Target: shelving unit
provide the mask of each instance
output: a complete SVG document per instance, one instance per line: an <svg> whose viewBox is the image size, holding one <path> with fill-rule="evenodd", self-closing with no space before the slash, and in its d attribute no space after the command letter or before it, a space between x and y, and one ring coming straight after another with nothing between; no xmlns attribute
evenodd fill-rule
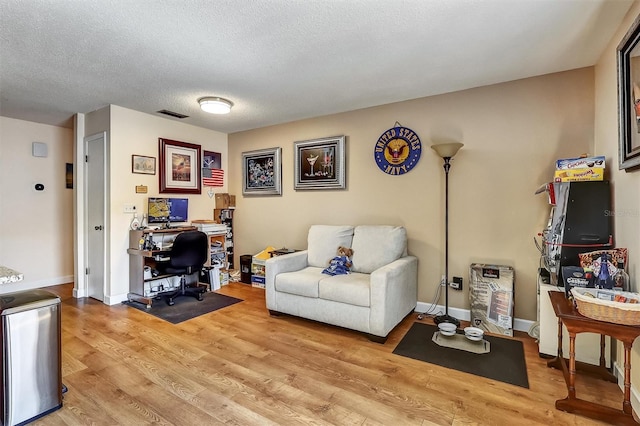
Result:
<svg viewBox="0 0 640 426"><path fill-rule="evenodd" d="M612 249L612 217L604 213L612 210L610 186L608 181L594 181L592 182L565 182L552 184L552 191L547 190L551 207L547 227L542 231L543 238L540 245L542 263L547 272L548 279L541 276L539 271L537 276L539 337L538 345L540 355L556 355L559 329L557 320L549 296L550 291L565 292L561 270L563 266L579 266L578 254L598 250ZM576 339L576 360L598 366L600 354L600 335L592 333L580 333ZM607 367L611 365L611 339L607 336L605 340L605 355ZM568 338L563 338L563 353L569 353ZM563 336L568 337L566 327L563 326Z"/></svg>
<svg viewBox="0 0 640 426"><path fill-rule="evenodd" d="M214 209L214 220L219 223L226 225L226 235L224 241L224 247L226 254L227 260L226 269L234 269L234 250L233 227L233 220L234 208L226 208L224 209Z"/></svg>

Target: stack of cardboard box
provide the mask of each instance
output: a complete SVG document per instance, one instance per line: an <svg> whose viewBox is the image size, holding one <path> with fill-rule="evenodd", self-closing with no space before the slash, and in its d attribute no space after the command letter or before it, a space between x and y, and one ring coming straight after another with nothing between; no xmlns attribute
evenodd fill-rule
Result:
<svg viewBox="0 0 640 426"><path fill-rule="evenodd" d="M595 156L589 157L562 159L556 161L556 168L554 178L554 182L566 182L589 181L600 181L604 180L605 160L605 156Z"/></svg>
<svg viewBox="0 0 640 426"><path fill-rule="evenodd" d="M252 257L251 276L251 283L253 287L265 288L265 261L271 257L270 252L276 250L273 246L269 246Z"/></svg>

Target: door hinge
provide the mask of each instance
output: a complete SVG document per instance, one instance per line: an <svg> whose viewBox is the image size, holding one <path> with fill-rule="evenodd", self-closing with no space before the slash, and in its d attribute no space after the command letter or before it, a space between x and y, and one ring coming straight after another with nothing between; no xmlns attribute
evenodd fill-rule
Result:
<svg viewBox="0 0 640 426"><path fill-rule="evenodd" d="M85 270L85 274L88 275L90 274L90 269L88 266Z"/></svg>
<svg viewBox="0 0 640 426"><path fill-rule="evenodd" d="M89 156L87 155L85 155L85 162L89 163L88 162L89 160Z"/></svg>

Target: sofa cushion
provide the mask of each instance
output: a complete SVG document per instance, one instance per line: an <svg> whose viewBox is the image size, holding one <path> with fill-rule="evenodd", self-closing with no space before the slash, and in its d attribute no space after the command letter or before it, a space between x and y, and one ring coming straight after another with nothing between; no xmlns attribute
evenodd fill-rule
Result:
<svg viewBox="0 0 640 426"><path fill-rule="evenodd" d="M325 278L320 280L319 285L319 298L358 306L370 307L370 274L352 273L347 275L338 275Z"/></svg>
<svg viewBox="0 0 640 426"><path fill-rule="evenodd" d="M327 276L322 274L322 268L308 267L298 271L282 273L278 274L275 278L275 287L276 291L308 297L317 298L319 294L318 287L318 283L322 278Z"/></svg>
<svg viewBox="0 0 640 426"><path fill-rule="evenodd" d="M405 228L398 226L357 226L354 230L353 242L351 247L354 251L352 261L352 271L369 274L377 269L394 261L401 257L406 251L407 238Z"/></svg>
<svg viewBox="0 0 640 426"><path fill-rule="evenodd" d="M354 228L350 226L316 225L312 225L309 230L308 235L308 266L324 268L328 266L331 259L336 256L338 246L351 247Z"/></svg>

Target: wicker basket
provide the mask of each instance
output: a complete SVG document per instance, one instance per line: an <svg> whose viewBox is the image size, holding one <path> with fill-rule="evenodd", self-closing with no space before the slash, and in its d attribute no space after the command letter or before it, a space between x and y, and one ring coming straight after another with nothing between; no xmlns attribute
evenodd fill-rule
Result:
<svg viewBox="0 0 640 426"><path fill-rule="evenodd" d="M571 292L576 303L576 307L580 314L593 319L619 324L630 325L640 325L640 298L640 294L636 293L607 290L588 288L581 288L573 287ZM604 300L597 297L597 293L604 294L619 294L628 298L637 299L639 303L626 303ZM589 293L591 296L584 295Z"/></svg>

